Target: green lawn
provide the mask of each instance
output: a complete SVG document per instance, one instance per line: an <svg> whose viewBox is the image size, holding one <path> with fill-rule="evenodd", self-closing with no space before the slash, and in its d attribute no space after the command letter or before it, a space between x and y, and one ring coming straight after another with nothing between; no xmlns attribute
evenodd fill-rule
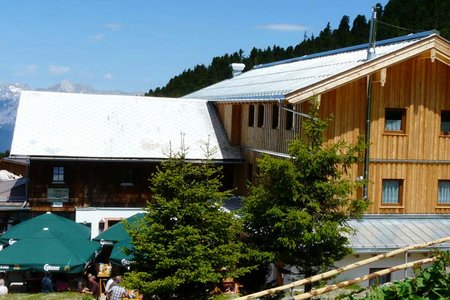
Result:
<svg viewBox="0 0 450 300"><path fill-rule="evenodd" d="M21 299L30 300L49 300L47 299L56 300L88 300L93 299L85 294L78 293L74 292L66 292L62 293L60 292L58 293L50 293L46 294L42 293L31 294L23 293L12 293L4 296L0 296L0 300L23 300ZM214 300L230 300L239 296L235 295L218 295L211 298Z"/></svg>
<svg viewBox="0 0 450 300"><path fill-rule="evenodd" d="M46 293L48 294L40 293L34 294L16 293L12 293L1 297L0 296L1 300L19 300L23 299L30 300L45 300L49 299L56 300L85 300L92 299L92 298L85 294L78 293L74 292L63 292L65 293L59 292L61 293Z"/></svg>

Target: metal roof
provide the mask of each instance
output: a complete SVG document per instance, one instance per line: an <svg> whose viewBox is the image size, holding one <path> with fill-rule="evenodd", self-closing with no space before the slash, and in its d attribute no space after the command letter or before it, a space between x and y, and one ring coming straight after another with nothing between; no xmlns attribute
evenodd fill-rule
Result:
<svg viewBox="0 0 450 300"><path fill-rule="evenodd" d="M210 149L217 149L212 160L241 160L239 150L229 145L226 135L213 108L205 100L160 98L116 95L95 95L28 91L21 94L12 144L11 157L76 158L111 159L166 159L171 151L176 152L183 146L187 148L186 159L193 160L205 159L205 147L208 142Z"/></svg>
<svg viewBox="0 0 450 300"><path fill-rule="evenodd" d="M353 220L349 221L349 225L355 230L355 234L350 237L350 241L351 247L355 253L374 253L385 252L408 246L433 241L445 237L450 236L450 215L366 215L360 220ZM450 249L450 243L445 243L431 247L431 250L435 248L446 250ZM425 248L417 251L428 251L430 248Z"/></svg>
<svg viewBox="0 0 450 300"><path fill-rule="evenodd" d="M256 66L255 68L233 78L222 81L185 96L185 98L191 98L204 99L212 101L222 101L226 102L233 101L243 102L248 101L272 101L283 100L287 94L314 84L328 78L361 65L367 62L367 44L357 46L334 50L268 64ZM392 53L436 33L435 30L423 33L410 35L398 38L377 42L376 51L376 58L384 56Z"/></svg>

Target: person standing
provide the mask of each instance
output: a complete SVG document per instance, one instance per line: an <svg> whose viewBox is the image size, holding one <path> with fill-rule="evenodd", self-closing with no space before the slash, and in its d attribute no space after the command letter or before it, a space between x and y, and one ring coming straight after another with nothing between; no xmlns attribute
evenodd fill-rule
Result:
<svg viewBox="0 0 450 300"><path fill-rule="evenodd" d="M116 278L116 276L112 276L114 277L109 278L107 282L106 281L105 289L104 293L107 297L109 300L109 295L113 286L117 285Z"/></svg>
<svg viewBox="0 0 450 300"><path fill-rule="evenodd" d="M0 279L0 295L4 295L8 294L8 289L5 285L5 283L4 279Z"/></svg>
<svg viewBox="0 0 450 300"><path fill-rule="evenodd" d="M117 275L115 280L117 284L112 287L110 291L110 300L120 300L124 297L127 297L127 292L125 288L120 285L122 282L122 277Z"/></svg>
<svg viewBox="0 0 450 300"><path fill-rule="evenodd" d="M41 280L41 289L43 293L47 293L54 292L53 288L53 284L50 273L46 272L43 278Z"/></svg>

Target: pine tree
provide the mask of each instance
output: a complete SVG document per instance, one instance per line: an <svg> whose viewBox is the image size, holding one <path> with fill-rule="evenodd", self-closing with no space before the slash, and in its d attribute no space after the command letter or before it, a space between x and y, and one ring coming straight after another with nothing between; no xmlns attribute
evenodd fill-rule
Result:
<svg viewBox="0 0 450 300"><path fill-rule="evenodd" d="M209 292L226 277L238 277L248 272L251 268L241 266L246 254L243 243L239 239L241 226L238 218L221 208L222 201L230 196L230 191L222 191L221 168L208 161L198 164L186 163L183 154L179 154L163 162L151 179L153 198L148 204L144 219L128 229L132 240L134 260L131 272L126 274L125 281L127 286L140 290L143 294L161 299L206 299Z"/></svg>
<svg viewBox="0 0 450 300"><path fill-rule="evenodd" d="M289 145L290 160L265 156L258 162L259 172L255 186L251 187L249 196L245 200L243 208L244 216L244 227L249 236L249 245L273 254L275 264L281 272L288 272L283 266L296 266L300 273L309 276L325 270L335 262L351 252L346 234L350 231L346 221L361 214L368 207L365 200L352 198L356 184L347 177L346 170L351 164L356 162L363 148L362 144L350 145L343 142L325 145L324 132L327 122L317 119L317 110L313 108L312 113L313 118L305 122L306 141L296 140Z"/></svg>

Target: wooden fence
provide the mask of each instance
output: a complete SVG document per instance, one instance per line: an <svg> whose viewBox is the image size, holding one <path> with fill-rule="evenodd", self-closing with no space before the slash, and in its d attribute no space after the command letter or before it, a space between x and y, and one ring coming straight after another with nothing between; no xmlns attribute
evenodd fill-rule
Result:
<svg viewBox="0 0 450 300"><path fill-rule="evenodd" d="M425 243L410 246L398 249L385 253L351 264L310 277L299 280L286 285L280 286L244 296L234 299L237 300L249 300L264 296L271 295L290 289L329 278L355 268L369 264L373 262L398 255L409 251L427 247L446 242L450 242L450 236ZM368 275L339 283L298 295L294 297L295 300L304 299L308 299L315 296L329 292L338 288L341 288L356 283L371 279L372 278L390 273L399 270L432 262L436 258L429 258L393 267L387 269L372 273Z"/></svg>

